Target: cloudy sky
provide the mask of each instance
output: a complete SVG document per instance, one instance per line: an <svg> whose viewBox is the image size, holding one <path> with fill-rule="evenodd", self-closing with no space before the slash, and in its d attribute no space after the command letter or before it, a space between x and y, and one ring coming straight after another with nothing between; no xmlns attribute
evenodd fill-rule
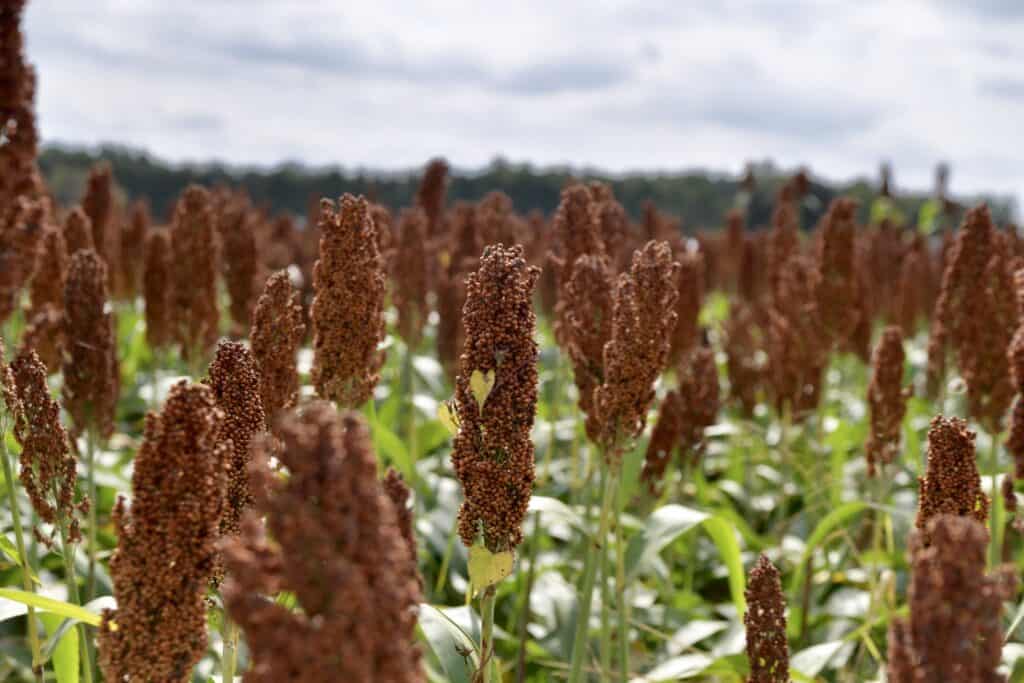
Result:
<svg viewBox="0 0 1024 683"><path fill-rule="evenodd" d="M460 166L480 166L499 153L513 160L595 166L612 171L701 167L736 172L747 159L771 158L784 165L806 164L828 179L874 173L880 159L891 159L899 186L927 188L937 159L952 162L954 191L989 190L1024 197L1024 3L1019 0L914 0L808 1L548 0L383 0L352 2L213 0L31 0L27 16L28 50L40 73L39 111L44 138L74 143L123 142L174 160L211 160L269 164L285 160L402 169L441 153Z"/></svg>

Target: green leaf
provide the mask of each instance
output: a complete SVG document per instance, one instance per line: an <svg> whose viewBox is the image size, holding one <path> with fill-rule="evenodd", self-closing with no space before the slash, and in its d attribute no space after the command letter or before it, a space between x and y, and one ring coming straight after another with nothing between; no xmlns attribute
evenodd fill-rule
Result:
<svg viewBox="0 0 1024 683"><path fill-rule="evenodd" d="M427 604L421 604L419 615L419 627L426 643L437 658L446 676L449 683L472 683L473 675L478 665L476 647L472 639L450 618L444 613L443 609Z"/></svg>
<svg viewBox="0 0 1024 683"><path fill-rule="evenodd" d="M30 579L37 585L42 585L40 580L36 574L32 571L31 567L24 567L19 554L15 545L5 534L0 534L0 551L17 566L28 572Z"/></svg>
<svg viewBox="0 0 1024 683"><path fill-rule="evenodd" d="M682 534L708 519L709 515L701 511L675 504L669 504L656 509L648 518L641 532L630 539L626 552L625 561L627 576L633 577L666 547Z"/></svg>
<svg viewBox="0 0 1024 683"><path fill-rule="evenodd" d="M58 683L78 683L80 671L79 664L79 632L73 627L74 623L71 619L64 619L54 614L41 614L40 617L51 640L56 640L54 644L47 644L52 650L51 662Z"/></svg>
<svg viewBox="0 0 1024 683"><path fill-rule="evenodd" d="M827 667L829 663L846 643L843 639L812 646L792 655L790 662L791 668L812 679Z"/></svg>
<svg viewBox="0 0 1024 683"><path fill-rule="evenodd" d="M586 532L586 524L578 513L560 500L546 496L534 495L530 500L527 513L543 514L545 522L557 521L565 523L580 531Z"/></svg>
<svg viewBox="0 0 1024 683"><path fill-rule="evenodd" d="M0 597L23 604L32 606L42 612L47 612L85 623L92 626L98 626L101 621L101 617L80 606L17 589L7 588L0 588Z"/></svg>
<svg viewBox="0 0 1024 683"><path fill-rule="evenodd" d="M707 532L718 549L720 557L727 567L729 584L733 602L740 615L746 612L745 585L746 576L743 566L740 548L737 538L738 532L730 522L718 516L708 518L702 522L703 529Z"/></svg>
<svg viewBox="0 0 1024 683"><path fill-rule="evenodd" d="M408 451L403 441L383 423L375 417L371 416L371 428L374 443L380 455L387 459L403 476L405 480L411 482L416 481L416 473L412 465Z"/></svg>
<svg viewBox="0 0 1024 683"><path fill-rule="evenodd" d="M847 520L863 511L868 506L864 501L853 501L844 504L832 511L820 520L808 539L800 561L797 565L790 583L790 593L794 595L804 581L804 574L807 561L832 531L844 524Z"/></svg>
<svg viewBox="0 0 1024 683"><path fill-rule="evenodd" d="M703 673L715 660L704 654L689 654L672 658L660 664L642 677L633 679L632 683L665 683L694 677Z"/></svg>

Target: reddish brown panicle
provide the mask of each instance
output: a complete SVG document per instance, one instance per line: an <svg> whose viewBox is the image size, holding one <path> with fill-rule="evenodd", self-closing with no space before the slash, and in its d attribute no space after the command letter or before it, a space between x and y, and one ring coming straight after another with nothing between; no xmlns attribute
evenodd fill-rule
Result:
<svg viewBox="0 0 1024 683"><path fill-rule="evenodd" d="M785 601L782 591L779 571L763 553L750 573L745 594L748 609L743 618L746 629L746 649L750 670L747 683L789 683L789 653L786 632Z"/></svg>
<svg viewBox="0 0 1024 683"><path fill-rule="evenodd" d="M614 286L614 276L607 258L603 256L585 255L579 257L573 269L570 281L564 285L560 311L563 317L562 341L573 364L574 379L579 395L578 404L581 411L586 415L585 426L588 437L595 442L600 438L601 427L595 406L595 389L604 382L604 348L612 336Z"/></svg>
<svg viewBox="0 0 1024 683"><path fill-rule="evenodd" d="M173 387L161 412L147 414L143 443L134 461L131 506L120 497L114 509L114 522L118 535L118 547L109 565L118 608L105 610L98 631L99 663L108 681L160 681L184 683L192 679L193 668L207 650L206 593L215 565L226 479L224 465L226 446L219 435L223 418L210 388L181 382Z"/></svg>
<svg viewBox="0 0 1024 683"><path fill-rule="evenodd" d="M699 253L686 251L678 256L680 265L677 286L678 296L676 305L677 319L671 342L670 362L677 364L684 361L686 355L700 343L699 317L704 297L704 267L703 258Z"/></svg>
<svg viewBox="0 0 1024 683"><path fill-rule="evenodd" d="M242 534L221 544L229 574L222 591L230 617L241 626L252 655L251 667L244 675L246 683L318 683L322 681L372 681L382 683L422 683L425 679L415 638L417 607L422 598L413 557L394 504L377 480L377 462L364 421L352 412L341 416L332 405L317 401L295 415L284 416L277 429L284 446L278 449L269 437L257 442L252 468L256 509L243 517ZM281 590L293 593L301 609L293 611L271 598ZM270 456L278 458L290 474L284 479L270 467ZM266 516L266 531L260 521L260 516Z"/></svg>
<svg viewBox="0 0 1024 683"><path fill-rule="evenodd" d="M914 681L954 681L966 683L994 683L1007 680L997 670L1000 664L1003 638L1001 617L1003 602L1016 596L1017 574L1009 564L986 575L985 570L989 535L983 524L972 519L949 515L939 515L929 521L923 533L929 540L928 544L911 541L912 572L909 592L911 660L915 671Z"/></svg>
<svg viewBox="0 0 1024 683"><path fill-rule="evenodd" d="M326 199L321 202L320 228L322 232L319 257L314 270L314 286L316 293L311 310L314 354L312 381L319 396L348 408L359 407L372 397L385 356L378 347L385 337L384 306L386 291L385 275L374 235L375 230L366 199L346 194L341 197L338 207Z"/></svg>
<svg viewBox="0 0 1024 683"><path fill-rule="evenodd" d="M870 431L866 445L868 477L875 477L877 464L884 466L893 463L900 449L901 428L911 390L902 386L905 357L902 332L898 326L890 326L885 329L875 350L872 362L872 377L868 387L868 402L870 414Z"/></svg>
<svg viewBox="0 0 1024 683"><path fill-rule="evenodd" d="M399 214L398 227L398 236L392 272L394 306L398 314L398 333L412 350L418 347L429 312L427 294L429 290L429 263L430 253L427 247L427 233L429 221L424 210L417 208L404 210Z"/></svg>
<svg viewBox="0 0 1024 683"><path fill-rule="evenodd" d="M615 460L624 439L633 439L641 433L646 423L647 412L654 397L654 382L667 365L672 334L676 323L676 286L679 266L672 258L672 253L667 243L651 241L635 253L630 273L619 276L614 300L611 337L603 352L603 382L595 391L595 408L601 428L600 440L610 459Z"/></svg>
<svg viewBox="0 0 1024 683"><path fill-rule="evenodd" d="M956 417L946 418L940 415L933 418L928 434L927 466L925 476L919 479L919 505L915 526L921 534L922 543L927 546L931 540L928 531L928 521L939 515L955 515L972 518L983 524L988 519L989 499L982 491L975 450L975 433L968 430L965 421Z"/></svg>
<svg viewBox="0 0 1024 683"><path fill-rule="evenodd" d="M170 243L170 237L166 229L152 230L146 239L143 276L143 294L145 305L146 341L153 350L166 350L173 341L172 326L173 328L171 291L172 283Z"/></svg>
<svg viewBox="0 0 1024 683"><path fill-rule="evenodd" d="M77 251L72 257L65 286L65 299L64 334L67 344L63 367L63 402L71 417L75 435L91 430L103 438L109 437L113 431L119 387L119 372L113 316L109 311L108 272L105 262L94 250Z"/></svg>
<svg viewBox="0 0 1024 683"><path fill-rule="evenodd" d="M298 293L290 281L288 271L275 272L267 281L264 290L255 307L250 340L252 351L258 366L260 379L259 392L269 427L274 424L275 417L282 410L292 407L298 403L299 379L296 357L305 335L305 327Z"/></svg>
<svg viewBox="0 0 1024 683"><path fill-rule="evenodd" d="M22 449L20 457L20 479L36 513L43 522L54 525L53 535L59 530L67 535L67 541L74 542L80 539L79 523L76 514L84 503L75 500L76 462L70 451L68 436L60 420L60 408L50 393L47 383L47 370L33 350L20 354L10 365L23 417L15 423L14 434ZM48 544L52 543L52 536L48 539L37 532L37 536Z"/></svg>
<svg viewBox="0 0 1024 683"><path fill-rule="evenodd" d="M455 398L459 427L451 460L466 497L459 513L458 529L463 543L469 548L480 538L491 552L510 550L522 541L521 527L532 492L534 477L534 446L530 437L536 409L538 373L532 296L540 270L527 265L521 247L494 245L485 248L478 270L468 277L466 305L464 309L465 345L460 359ZM481 395L473 390L490 377L494 381L488 394Z"/></svg>
<svg viewBox="0 0 1024 683"><path fill-rule="evenodd" d="M186 189L177 203L170 235L171 247L171 316L174 341L181 346L182 355L191 362L203 357L215 344L219 336L219 318L217 280L220 267L220 248L214 224L214 218L209 191L193 184Z"/></svg>
<svg viewBox="0 0 1024 683"><path fill-rule="evenodd" d="M260 379L253 356L243 344L223 339L218 345L213 362L209 365L208 376L204 383L212 389L216 403L224 417L221 435L221 440L231 440L225 464L227 481L226 498L220 525L221 535L233 535L239 533L239 522L245 509L249 507L252 501L247 479L253 439L265 430L266 418L260 396Z"/></svg>

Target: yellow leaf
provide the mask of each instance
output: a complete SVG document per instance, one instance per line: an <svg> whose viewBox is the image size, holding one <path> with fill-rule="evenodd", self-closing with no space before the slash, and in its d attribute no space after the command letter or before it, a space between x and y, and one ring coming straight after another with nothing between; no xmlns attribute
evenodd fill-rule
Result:
<svg viewBox="0 0 1024 683"><path fill-rule="evenodd" d="M495 374L494 370L490 370L485 373L483 373L478 370L474 370L470 378L470 388L481 410L485 402L495 383Z"/></svg>
<svg viewBox="0 0 1024 683"><path fill-rule="evenodd" d="M448 430L453 436L457 434L459 429L459 424L458 419L451 405L450 401L443 401L438 404L437 415L439 420Z"/></svg>
<svg viewBox="0 0 1024 683"><path fill-rule="evenodd" d="M479 541L469 549L468 571L471 586L470 593L476 594L489 587L498 583L511 574L514 562L514 555L512 551L505 551L497 553L492 553Z"/></svg>

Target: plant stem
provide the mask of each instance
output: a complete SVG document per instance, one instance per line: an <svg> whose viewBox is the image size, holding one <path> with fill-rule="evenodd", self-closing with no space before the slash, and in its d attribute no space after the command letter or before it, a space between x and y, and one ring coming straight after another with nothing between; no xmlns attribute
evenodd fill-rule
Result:
<svg viewBox="0 0 1024 683"><path fill-rule="evenodd" d="M96 580L95 565L98 552L97 541L97 510L99 505L95 474L95 455L96 447L94 429L88 428L86 432L87 486L89 499L88 512L88 569L86 589L86 600L91 601L95 596L95 584Z"/></svg>
<svg viewBox="0 0 1024 683"><path fill-rule="evenodd" d="M611 508L618 486L621 464L610 466L602 465L602 477L605 481L600 516L598 534L588 546L584 567L584 573L578 598L577 619L568 683L581 683L583 679L583 662L588 646L589 619L598 565L595 553L603 551L608 535ZM602 452L600 459L604 460Z"/></svg>
<svg viewBox="0 0 1024 683"><path fill-rule="evenodd" d="M612 656L613 650L610 608L613 601L609 581L609 561L607 552L601 552L599 572L601 599L601 630L599 654L601 666L600 679L603 683L607 681L612 669Z"/></svg>
<svg viewBox="0 0 1024 683"><path fill-rule="evenodd" d="M0 458L2 458L13 525L19 558L22 565L22 579L25 592L34 592L34 587L30 572L30 564L24 541L24 537L17 497L15 481L6 445L6 430L0 430ZM44 680L43 673L43 667L35 611L32 606L27 606L26 617L27 621L26 630L32 654L32 669L36 679L40 683Z"/></svg>
<svg viewBox="0 0 1024 683"><path fill-rule="evenodd" d="M434 589L435 599L439 597L445 586L449 565L454 549L455 541L457 534L457 524L453 524L449 537L447 545L438 574Z"/></svg>
<svg viewBox="0 0 1024 683"><path fill-rule="evenodd" d="M223 615L222 648L221 668L222 674L222 683L231 683L234 681L237 662L237 651L239 635L237 625L228 617L226 610Z"/></svg>
<svg viewBox="0 0 1024 683"><path fill-rule="evenodd" d="M616 563L616 605L618 617L618 639L620 683L628 683L629 679L629 606L626 599L625 561L625 547L622 526L616 514L615 535Z"/></svg>
<svg viewBox="0 0 1024 683"><path fill-rule="evenodd" d="M1005 531L1001 513L1002 503L999 497L1000 492L997 481L997 477L999 469L999 450L1001 437L999 433L991 432L992 441L990 459L991 486L990 515L990 531L991 541L989 551L989 569L1000 563L1003 536Z"/></svg>
<svg viewBox="0 0 1024 683"><path fill-rule="evenodd" d="M527 646L529 635L528 627L531 614L530 601L535 578L536 559L540 542L540 526L541 514L538 510L534 519L529 548L529 565L527 573L526 587L522 597L518 627L518 633L519 643L516 678L517 683L525 683L527 659Z"/></svg>
<svg viewBox="0 0 1024 683"><path fill-rule="evenodd" d="M494 616L496 597L496 588L492 585L486 589L481 600L482 626L481 631L480 668L483 674L481 679L483 683L497 683L492 675L493 669L493 660L494 649L493 636Z"/></svg>
<svg viewBox="0 0 1024 683"><path fill-rule="evenodd" d="M62 517L59 522L59 530L61 541L61 553L63 557L65 572L65 581L67 586L69 602L81 605L76 573L74 565L73 546L68 539L67 520ZM87 638L87 632L85 624L79 623L77 627L79 631L80 654L84 683L92 683L93 677L93 672L91 652Z"/></svg>

